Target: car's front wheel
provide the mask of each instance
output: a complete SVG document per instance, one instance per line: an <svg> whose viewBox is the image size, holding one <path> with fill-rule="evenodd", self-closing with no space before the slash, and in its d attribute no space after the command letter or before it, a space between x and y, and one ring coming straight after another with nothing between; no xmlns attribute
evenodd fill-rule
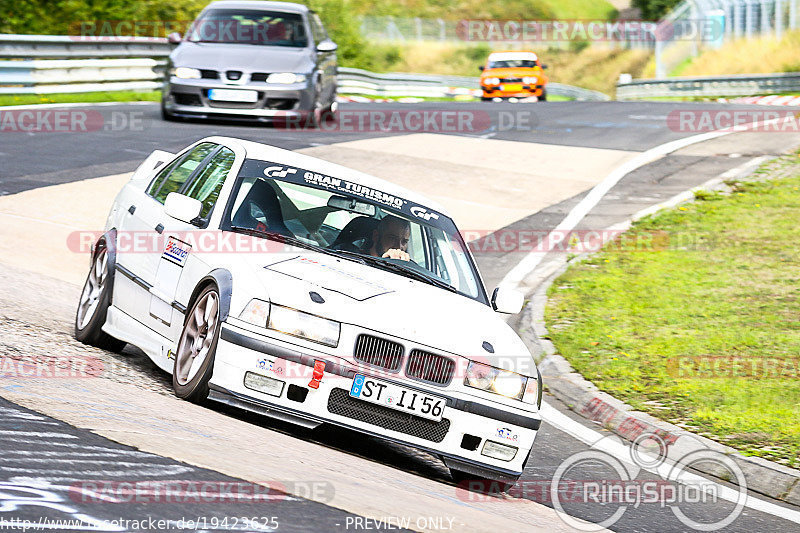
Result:
<svg viewBox="0 0 800 533"><path fill-rule="evenodd" d="M106 320L107 312L111 302L111 288L113 277L110 271L108 249L101 243L92 264L84 286L76 313L75 324L75 338L82 343L115 352L119 351L125 346L125 342L112 337L103 331L102 327Z"/></svg>
<svg viewBox="0 0 800 533"><path fill-rule="evenodd" d="M216 286L210 285L201 292L187 312L182 333L176 351L173 370L173 386L176 396L195 403L202 403L208 396L209 389L208 384L213 372L214 359L220 331L220 296Z"/></svg>

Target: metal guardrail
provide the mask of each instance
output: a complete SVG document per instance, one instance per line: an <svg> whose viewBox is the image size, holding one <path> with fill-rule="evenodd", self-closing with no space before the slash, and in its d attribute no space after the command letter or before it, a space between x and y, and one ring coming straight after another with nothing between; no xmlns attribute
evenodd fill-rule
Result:
<svg viewBox="0 0 800 533"><path fill-rule="evenodd" d="M379 74L360 69L348 68L340 68L338 78L339 92L343 94L352 94L376 96L397 96L442 97L458 94L480 94L479 77L443 76L399 73ZM600 101L609 100L608 96L600 92L558 83L548 83L547 88L548 94L586 101Z"/></svg>
<svg viewBox="0 0 800 533"><path fill-rule="evenodd" d="M643 79L617 85L617 99L621 100L666 97L703 96L707 97L728 96L749 96L761 94L776 94L794 92L800 92L800 73L780 73L778 74L738 75L707 77L682 77L666 79Z"/></svg>
<svg viewBox="0 0 800 533"><path fill-rule="evenodd" d="M67 59L90 58L162 58L168 57L173 47L165 39L141 37L116 37L110 38L71 36L29 35L16 35L0 34L0 58L52 59L61 58Z"/></svg>
<svg viewBox="0 0 800 533"><path fill-rule="evenodd" d="M164 39L130 37L106 39L66 36L0 35L0 58L14 59L0 62L0 94L39 94L126 90L155 90L161 88L166 60L173 47ZM381 74L353 68L340 68L338 78L339 91L343 94L385 97L446 97L461 94L480 94L479 77L445 76L397 73ZM551 82L548 86L548 94L583 100L601 101L610 99L604 93Z"/></svg>

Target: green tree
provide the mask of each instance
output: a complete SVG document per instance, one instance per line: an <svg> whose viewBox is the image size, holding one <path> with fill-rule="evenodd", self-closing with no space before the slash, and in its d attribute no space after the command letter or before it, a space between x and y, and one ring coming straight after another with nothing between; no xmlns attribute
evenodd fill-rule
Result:
<svg viewBox="0 0 800 533"><path fill-rule="evenodd" d="M642 14L642 18L646 20L658 20L668 13L668 12L680 2L680 0L633 0L632 3L634 7L639 8Z"/></svg>

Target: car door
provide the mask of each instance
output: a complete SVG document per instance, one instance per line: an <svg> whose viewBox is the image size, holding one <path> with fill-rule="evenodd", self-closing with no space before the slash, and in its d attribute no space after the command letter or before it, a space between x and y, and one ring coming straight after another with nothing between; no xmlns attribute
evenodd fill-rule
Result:
<svg viewBox="0 0 800 533"><path fill-rule="evenodd" d="M176 299L176 295L181 278L185 271L187 263L193 260L193 245L204 240L198 238L198 233L206 228L210 217L223 186L234 164L235 154L230 148L218 144L177 192L198 200L203 205L199 216L194 224L188 224L164 214L162 218L165 238L163 253L153 257L155 277L150 293L148 324L152 329L169 339L177 338L183 323L183 309ZM191 231L195 238L186 238Z"/></svg>
<svg viewBox="0 0 800 533"><path fill-rule="evenodd" d="M205 142L193 147L179 156L156 175L138 201L130 206L123 227L124 231L118 237L121 243L124 238L127 246L119 246L117 263L127 278L133 282L127 284L120 293L115 282L115 300L122 300L123 310L136 320L146 325L150 324L150 310L151 290L155 284L159 259L166 246L164 235L164 202L169 192L178 192L186 183L203 165L217 149L219 144Z"/></svg>
<svg viewBox="0 0 800 533"><path fill-rule="evenodd" d="M320 73L321 86L321 101L324 103L332 103L335 97L336 91L336 77L338 73L336 51L321 51L317 50L316 53L317 58L316 63L317 68ZM313 12L309 12L309 22L315 47L325 41L331 41L317 13Z"/></svg>

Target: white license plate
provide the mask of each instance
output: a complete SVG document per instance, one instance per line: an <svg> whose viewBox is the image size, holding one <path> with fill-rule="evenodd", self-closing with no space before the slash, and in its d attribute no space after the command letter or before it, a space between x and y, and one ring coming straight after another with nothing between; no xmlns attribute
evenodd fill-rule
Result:
<svg viewBox="0 0 800 533"><path fill-rule="evenodd" d="M220 101L236 102L255 103L259 97L257 91L228 89L210 89L208 92L208 96L209 100Z"/></svg>
<svg viewBox="0 0 800 533"><path fill-rule="evenodd" d="M405 388L392 383L358 374L355 375L349 396L362 400L412 414L424 418L440 422L446 403L446 399L415 390Z"/></svg>

